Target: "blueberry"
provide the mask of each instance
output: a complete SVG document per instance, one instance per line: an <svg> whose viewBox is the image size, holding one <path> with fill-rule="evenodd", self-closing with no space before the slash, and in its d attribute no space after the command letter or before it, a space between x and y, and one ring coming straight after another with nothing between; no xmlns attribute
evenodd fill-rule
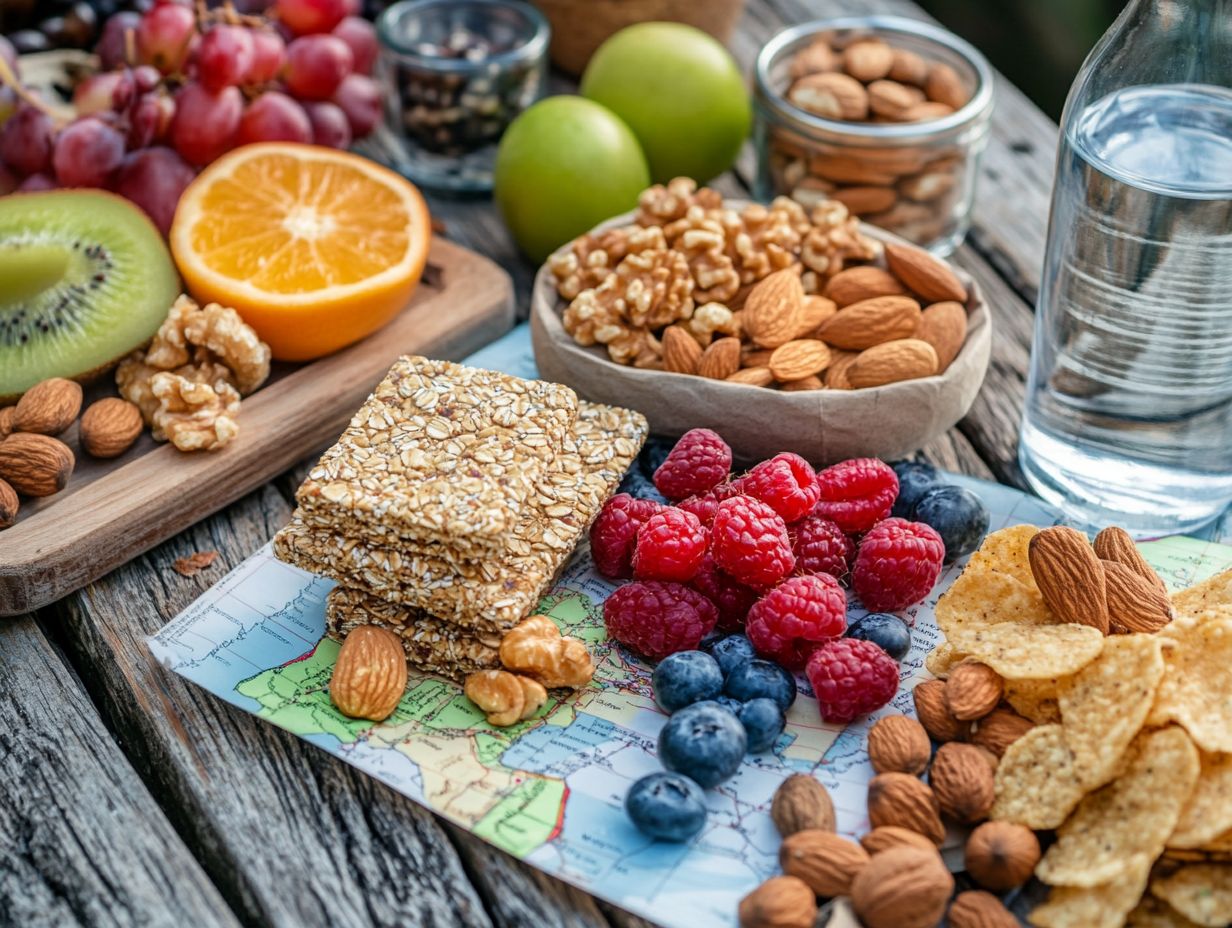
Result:
<svg viewBox="0 0 1232 928"><path fill-rule="evenodd" d="M934 528L942 538L946 551L946 561L951 562L975 551L987 532L990 524L990 515L982 500L974 493L964 488L950 485L936 488L928 492L916 503L912 516L914 520L926 523Z"/></svg>
<svg viewBox="0 0 1232 928"><path fill-rule="evenodd" d="M911 641L911 634L907 623L899 617L888 613L871 613L852 623L844 636L869 641L879 646L896 661L901 661L910 649Z"/></svg>
<svg viewBox="0 0 1232 928"><path fill-rule="evenodd" d="M738 666L746 664L756 658L756 652L748 638L741 634L733 634L720 639L706 648L718 663L725 678Z"/></svg>
<svg viewBox="0 0 1232 928"><path fill-rule="evenodd" d="M636 465L626 473L617 491L626 493L636 498L649 499L665 505L668 501L658 491L650 480L642 472Z"/></svg>
<svg viewBox="0 0 1232 928"><path fill-rule="evenodd" d="M786 712L796 699L797 689L795 680L789 672L777 664L770 661L757 659L737 667L727 676L723 690L727 695L744 702L760 697L767 697L772 699Z"/></svg>
<svg viewBox="0 0 1232 928"><path fill-rule="evenodd" d="M775 743L784 730L786 721L784 712L775 700L764 697L759 697L744 703L739 712L739 718L746 731L748 753L759 753L769 750Z"/></svg>
<svg viewBox="0 0 1232 928"><path fill-rule="evenodd" d="M732 697L724 695L720 695L711 701L738 715L744 703Z"/></svg>
<svg viewBox="0 0 1232 928"><path fill-rule="evenodd" d="M899 480L899 493L890 514L895 517L910 518L912 510L921 497L930 490L944 485L939 473L934 466L925 462L913 461L899 461L892 465Z"/></svg>
<svg viewBox="0 0 1232 928"><path fill-rule="evenodd" d="M661 761L668 770L683 774L705 788L712 787L728 779L737 771L746 752L747 738L744 727L734 713L715 704L690 705L672 715L661 731L658 740L658 753Z"/></svg>
<svg viewBox="0 0 1232 928"><path fill-rule="evenodd" d="M676 842L685 841L700 831L705 823L707 813L703 791L694 781L680 774L667 772L656 772L641 778L632 785L625 798L625 809L630 818L639 830L657 839Z"/></svg>
<svg viewBox="0 0 1232 928"><path fill-rule="evenodd" d="M696 702L711 699L723 691L723 675L715 659L702 651L693 650L674 653L663 659L653 671L652 684L656 700L663 709L670 713Z"/></svg>

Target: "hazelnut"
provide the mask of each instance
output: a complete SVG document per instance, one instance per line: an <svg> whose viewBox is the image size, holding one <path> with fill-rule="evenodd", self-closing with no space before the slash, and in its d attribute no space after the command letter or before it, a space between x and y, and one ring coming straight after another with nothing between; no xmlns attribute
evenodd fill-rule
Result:
<svg viewBox="0 0 1232 928"><path fill-rule="evenodd" d="M951 714L960 721L969 721L983 717L992 711L1000 701L1004 692L1004 680L989 666L977 661L966 661L955 667L945 685L945 703Z"/></svg>
<svg viewBox="0 0 1232 928"><path fill-rule="evenodd" d="M741 900L738 911L741 928L812 928L817 912L816 898L813 890L799 878L792 876L779 876L771 878Z"/></svg>
<svg viewBox="0 0 1232 928"><path fill-rule="evenodd" d="M1040 858L1040 845L1034 832L1023 825L1008 822L990 821L979 825L969 836L965 850L965 868L974 880L982 886L994 892L1003 892L1021 885L1029 879Z"/></svg>
<svg viewBox="0 0 1232 928"><path fill-rule="evenodd" d="M929 780L943 813L959 823L970 824L986 818L995 798L994 772L984 754L984 750L974 745L952 742L943 745L939 748L931 766Z"/></svg>
<svg viewBox="0 0 1232 928"><path fill-rule="evenodd" d="M936 850L927 851L913 847L897 847L875 855L853 880L852 899L855 911L865 928L933 928L942 918L954 886L953 879Z"/></svg>
<svg viewBox="0 0 1232 928"><path fill-rule="evenodd" d="M779 832L784 838L807 829L817 829L831 832L835 831L835 813L832 799L824 786L812 777L804 774L793 774L780 785L774 795L771 807L771 817Z"/></svg>

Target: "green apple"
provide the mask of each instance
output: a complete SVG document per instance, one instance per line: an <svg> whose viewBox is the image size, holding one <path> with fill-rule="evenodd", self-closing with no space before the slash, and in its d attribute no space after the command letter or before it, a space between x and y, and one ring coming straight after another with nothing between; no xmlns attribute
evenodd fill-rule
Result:
<svg viewBox="0 0 1232 928"><path fill-rule="evenodd" d="M556 248L605 220L636 207L638 196L650 183L646 159L633 133L619 118L598 103L575 96L556 96L537 102L514 120L500 142L495 165L494 192L499 208L517 244L533 260L540 263Z"/></svg>
<svg viewBox="0 0 1232 928"><path fill-rule="evenodd" d="M735 60L718 41L695 27L670 22L648 22L627 27L603 42L590 61L581 81L581 94L606 106L629 125L645 150L653 181L663 184L675 176L689 176L702 184L731 167L749 130L751 115L747 89Z"/></svg>

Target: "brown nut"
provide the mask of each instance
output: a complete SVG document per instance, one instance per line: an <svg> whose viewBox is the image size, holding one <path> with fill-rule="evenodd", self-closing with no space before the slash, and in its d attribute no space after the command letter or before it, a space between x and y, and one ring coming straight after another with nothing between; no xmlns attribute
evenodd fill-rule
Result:
<svg viewBox="0 0 1232 928"><path fill-rule="evenodd" d="M140 409L134 404L117 397L107 397L97 401L87 408L81 419L79 433L82 446L93 457L106 459L116 457L124 453L139 437L144 426Z"/></svg>
<svg viewBox="0 0 1232 928"><path fill-rule="evenodd" d="M815 376L810 376L804 378L792 381L787 381L780 384L780 392L801 392L822 389L824 385L819 377Z"/></svg>
<svg viewBox="0 0 1232 928"><path fill-rule="evenodd" d="M922 312L921 321L913 337L926 341L933 347L938 359L938 373L944 372L950 365L960 352L966 339L968 318L965 307L955 301L943 301L926 307Z"/></svg>
<svg viewBox="0 0 1232 928"><path fill-rule="evenodd" d="M776 876L768 880L740 901L738 909L740 928L812 928L817 912L816 896L808 885L798 878L791 876Z"/></svg>
<svg viewBox="0 0 1232 928"><path fill-rule="evenodd" d="M879 213L891 208L898 196L894 188L877 186L850 186L838 189L831 195L831 199L841 202L853 214L861 216Z"/></svg>
<svg viewBox="0 0 1232 928"><path fill-rule="evenodd" d="M879 267L872 265L859 265L839 272L826 283L823 294L841 308L876 297L905 295L905 289L896 277Z"/></svg>
<svg viewBox="0 0 1232 928"><path fill-rule="evenodd" d="M1084 534L1068 526L1049 526L1033 536L1028 545L1028 557L1033 576L1048 607L1060 622L1091 625L1106 635L1110 630L1110 619L1107 602L1106 577L1103 566Z"/></svg>
<svg viewBox="0 0 1232 928"><path fill-rule="evenodd" d="M912 847L898 847L875 855L852 882L852 904L864 928L934 928L944 913L954 886L953 879L936 850L927 851Z"/></svg>
<svg viewBox="0 0 1232 928"><path fill-rule="evenodd" d="M1092 544L1096 554L1101 560L1119 562L1149 582L1159 592L1167 596L1168 590L1163 581L1141 554L1128 532L1117 526L1108 526L1099 532L1095 537Z"/></svg>
<svg viewBox="0 0 1232 928"><path fill-rule="evenodd" d="M753 287L747 296L741 316L744 334L755 344L763 348L775 348L790 341L799 328L803 311L804 294L799 276L789 267L769 275Z"/></svg>
<svg viewBox="0 0 1232 928"><path fill-rule="evenodd" d="M875 827L894 825L916 831L939 845L944 838L945 830L940 817L940 808L937 798L930 787L912 775L894 772L879 774L870 781L868 792L868 813L870 823Z"/></svg>
<svg viewBox="0 0 1232 928"><path fill-rule="evenodd" d="M888 76L891 80L916 86L921 88L927 79L928 69L928 64L922 56L904 49L894 49L892 63Z"/></svg>
<svg viewBox="0 0 1232 928"><path fill-rule="evenodd" d="M935 846L930 839L912 830L896 826L880 826L872 830L860 838L860 843L870 855L878 854L895 847L909 846L927 850L935 850Z"/></svg>
<svg viewBox="0 0 1232 928"><path fill-rule="evenodd" d="M994 770L985 756L984 749L973 745L950 741L939 748L930 768L929 781L943 814L961 824L973 824L986 818L995 798Z"/></svg>
<svg viewBox="0 0 1232 928"><path fill-rule="evenodd" d="M913 696L917 717L932 739L941 743L958 740L965 740L971 727L955 718L950 712L945 701L945 680L929 680L917 684L913 692Z"/></svg>
<svg viewBox="0 0 1232 928"><path fill-rule="evenodd" d="M728 336L713 341L702 353L697 368L697 374L710 379L723 380L740 370L741 342L738 337Z"/></svg>
<svg viewBox="0 0 1232 928"><path fill-rule="evenodd" d="M890 80L882 79L871 82L867 88L870 109L875 115L898 121L914 106L926 101L924 94L919 88Z"/></svg>
<svg viewBox="0 0 1232 928"><path fill-rule="evenodd" d="M1000 821L990 821L977 826L969 836L965 849L965 868L974 880L982 886L994 892L1004 892L1024 884L1031 876L1040 858L1040 846L1035 833L1024 825Z"/></svg>
<svg viewBox="0 0 1232 928"><path fill-rule="evenodd" d="M814 339L799 339L785 343L774 350L768 366L774 378L780 381L794 381L815 375L826 368L830 362L830 350L824 342Z"/></svg>
<svg viewBox="0 0 1232 928"><path fill-rule="evenodd" d="M784 873L800 878L819 896L828 897L849 894L852 879L869 862L869 854L858 844L831 832L818 829L807 829L787 837L780 846L779 859Z"/></svg>
<svg viewBox="0 0 1232 928"><path fill-rule="evenodd" d="M827 119L850 121L860 121L866 119L868 112L868 95L863 85L852 77L839 73L814 73L801 78L794 83L788 92L788 98L790 102L809 112Z"/></svg>
<svg viewBox="0 0 1232 928"><path fill-rule="evenodd" d="M969 721L980 718L992 711L1000 701L1004 691L1004 679L987 665L973 660L967 660L954 667L945 686L945 699L947 708L954 717L962 721Z"/></svg>
<svg viewBox="0 0 1232 928"><path fill-rule="evenodd" d="M879 773L896 772L919 774L926 769L931 753L931 746L928 734L919 722L902 715L893 715L881 719L872 726L867 737L868 753L874 770Z"/></svg>
<svg viewBox="0 0 1232 928"><path fill-rule="evenodd" d="M532 676L548 688L578 688L587 684L594 675L594 663L583 642L575 638L562 636L556 624L547 616L535 615L525 619L503 637L499 647L499 655L502 665L507 669Z"/></svg>
<svg viewBox="0 0 1232 928"><path fill-rule="evenodd" d="M489 724L495 727L505 727L529 717L543 705L547 697L546 690L536 681L502 670L484 670L467 675L464 685L464 694L484 713Z"/></svg>
<svg viewBox="0 0 1232 928"><path fill-rule="evenodd" d="M1005 907L999 899L990 893L979 890L968 890L957 895L950 906L947 918L948 928L1018 928L1019 922Z"/></svg>
<svg viewBox="0 0 1232 928"><path fill-rule="evenodd" d="M56 435L67 429L75 420L82 406L82 389L78 383L62 378L50 378L32 386L22 396L15 407L12 431Z"/></svg>
<svg viewBox="0 0 1232 928"><path fill-rule="evenodd" d="M724 379L728 382L760 387L769 387L774 381L774 376L767 367L745 367Z"/></svg>
<svg viewBox="0 0 1232 928"><path fill-rule="evenodd" d="M997 757L1001 757L1012 743L1032 729L1035 723L1025 718L1006 705L995 709L976 723L974 732L971 736L971 742L989 751Z"/></svg>
<svg viewBox="0 0 1232 928"><path fill-rule="evenodd" d="M900 296L886 296L872 298L847 306L823 323L818 332L820 338L831 346L851 350L863 350L891 340L908 339L913 335L920 321L921 311L919 303L910 297Z"/></svg>
<svg viewBox="0 0 1232 928"><path fill-rule="evenodd" d="M917 247L892 243L885 243L885 256L888 268L907 288L929 303L952 300L965 305L967 301L967 291L955 273L943 262L926 251Z"/></svg>
<svg viewBox="0 0 1232 928"><path fill-rule="evenodd" d="M0 442L0 479L4 479L20 494L33 497L49 496L59 492L66 485L75 465L73 453L65 444L57 439L43 434L15 432Z"/></svg>
<svg viewBox="0 0 1232 928"><path fill-rule="evenodd" d="M682 326L678 324L665 328L662 337L662 363L665 371L687 374L696 374L703 350L694 337Z"/></svg>
<svg viewBox="0 0 1232 928"><path fill-rule="evenodd" d="M844 71L860 82L867 83L886 77L890 72L894 59L894 53L890 46L880 39L865 39L853 42L844 49L842 55L842 64Z"/></svg>
<svg viewBox="0 0 1232 928"><path fill-rule="evenodd" d="M812 777L805 774L793 774L780 785L774 794L771 807L771 817L781 836L786 837L807 829L814 829L833 832L835 828L835 813L832 799L824 786Z"/></svg>
<svg viewBox="0 0 1232 928"><path fill-rule="evenodd" d="M847 380L854 389L870 388L934 375L938 369L938 359L935 351L929 343L916 338L902 338L883 342L862 351L847 372Z"/></svg>
<svg viewBox="0 0 1232 928"><path fill-rule="evenodd" d="M969 94L957 72L949 65L940 62L936 62L929 66L929 72L925 84L925 92L929 100L944 104L958 110L968 102Z"/></svg>
<svg viewBox="0 0 1232 928"><path fill-rule="evenodd" d="M1118 633L1129 633L1133 632L1154 633L1172 621L1172 608L1169 596L1161 592L1149 581L1120 561L1101 561L1105 570L1106 590L1111 630Z"/></svg>
<svg viewBox="0 0 1232 928"><path fill-rule="evenodd" d="M397 706L405 690L408 676L405 654L399 637L389 630L373 625L362 625L347 634L337 657L329 685L330 700L343 714L350 717L381 721L388 717Z"/></svg>
<svg viewBox="0 0 1232 928"><path fill-rule="evenodd" d="M13 426L13 422L15 411L15 406L0 407L0 442L14 431Z"/></svg>
<svg viewBox="0 0 1232 928"><path fill-rule="evenodd" d="M4 480L0 479L0 529L6 528L14 524L19 510L19 499L13 487Z"/></svg>

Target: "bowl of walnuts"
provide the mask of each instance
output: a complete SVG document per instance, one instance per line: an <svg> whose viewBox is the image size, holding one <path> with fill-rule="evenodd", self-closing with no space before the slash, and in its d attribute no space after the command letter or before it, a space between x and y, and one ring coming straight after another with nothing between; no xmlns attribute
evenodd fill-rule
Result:
<svg viewBox="0 0 1232 928"><path fill-rule="evenodd" d="M554 252L535 277L531 309L532 342L541 376L570 385L585 399L636 408L648 417L653 433L672 436L699 426L722 431L738 456L754 458L770 446L793 450L819 465L857 456L899 457L921 447L953 426L969 409L985 376L991 347L991 318L978 287L966 273L887 232L860 222L838 201L823 201L809 209L783 196L766 205L724 198L717 192L681 178L645 190L636 211L612 219Z"/></svg>

